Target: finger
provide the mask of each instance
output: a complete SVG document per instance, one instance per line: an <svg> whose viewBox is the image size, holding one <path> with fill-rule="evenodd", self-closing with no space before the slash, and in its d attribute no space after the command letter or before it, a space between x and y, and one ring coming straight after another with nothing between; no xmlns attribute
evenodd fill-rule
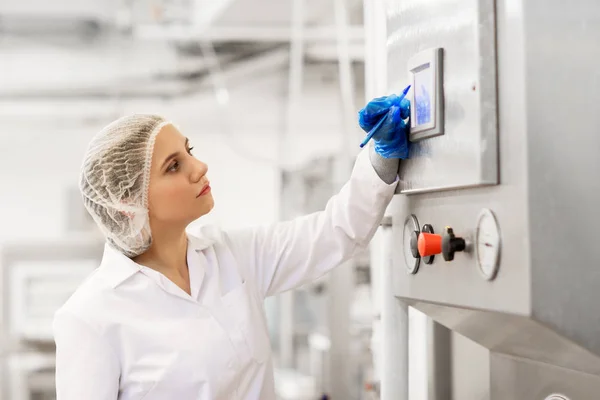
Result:
<svg viewBox="0 0 600 400"><path fill-rule="evenodd" d="M401 118L404 119L408 118L410 115L410 101L407 99L405 98L401 101L400 106Z"/></svg>
<svg viewBox="0 0 600 400"><path fill-rule="evenodd" d="M395 106L391 106L389 110L385 117L385 120L381 127L379 128L377 133L379 137L383 139L390 140L395 136L395 132L397 131L399 122L401 122L400 113L399 107Z"/></svg>
<svg viewBox="0 0 600 400"><path fill-rule="evenodd" d="M411 123L411 118L410 109L407 117L402 119L402 123L401 127L410 129Z"/></svg>
<svg viewBox="0 0 600 400"><path fill-rule="evenodd" d="M401 115L401 111L399 106L393 106L389 108L388 116L389 120L393 122L393 123L397 125L400 121L402 121Z"/></svg>
<svg viewBox="0 0 600 400"><path fill-rule="evenodd" d="M389 96L381 97L372 100L362 109L359 112L359 124L364 131L370 131L388 112L391 107L397 99L397 96L393 95Z"/></svg>
<svg viewBox="0 0 600 400"><path fill-rule="evenodd" d="M400 121L399 128L401 129L405 129L409 127L410 127L410 118L406 120L404 120L404 119Z"/></svg>
<svg viewBox="0 0 600 400"><path fill-rule="evenodd" d="M385 114L393 104L394 106L397 101L398 96L394 95L385 96L374 99L369 102L365 108L366 114L374 116L381 116Z"/></svg>
<svg viewBox="0 0 600 400"><path fill-rule="evenodd" d="M365 112L362 109L359 113L358 117L358 121L360 126L365 132L369 132L376 124L378 120L369 115Z"/></svg>

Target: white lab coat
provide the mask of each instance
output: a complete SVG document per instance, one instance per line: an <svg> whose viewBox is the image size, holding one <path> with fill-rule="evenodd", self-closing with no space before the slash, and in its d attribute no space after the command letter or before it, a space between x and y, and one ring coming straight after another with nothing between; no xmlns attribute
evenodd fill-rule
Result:
<svg viewBox="0 0 600 400"><path fill-rule="evenodd" d="M263 306L263 298L291 289L318 278L368 245L393 194L396 184L386 184L380 179L371 165L367 150L359 154L349 182L328 203L324 211L269 226L226 232L204 227L197 236L189 234L187 258L191 285L191 297L160 273L135 263L107 244L100 265L56 314L53 325L56 344L56 380L58 400L211 400L216 399L275 400L272 356Z"/></svg>

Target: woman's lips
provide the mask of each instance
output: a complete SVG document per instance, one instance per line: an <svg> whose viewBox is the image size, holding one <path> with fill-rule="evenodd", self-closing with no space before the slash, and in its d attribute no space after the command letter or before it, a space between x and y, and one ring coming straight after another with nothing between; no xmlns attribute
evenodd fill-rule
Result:
<svg viewBox="0 0 600 400"><path fill-rule="evenodd" d="M198 195L197 197L203 196L204 195L210 192L211 188L210 185L206 185Z"/></svg>

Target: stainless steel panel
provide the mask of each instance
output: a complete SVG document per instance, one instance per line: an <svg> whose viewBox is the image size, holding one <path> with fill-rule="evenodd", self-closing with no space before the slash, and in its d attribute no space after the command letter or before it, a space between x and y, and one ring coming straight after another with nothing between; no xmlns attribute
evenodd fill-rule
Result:
<svg viewBox="0 0 600 400"><path fill-rule="evenodd" d="M592 400L600 398L600 376L591 375L545 364L496 354L492 354L490 364L491 375L490 400L545 400L549 395L560 394L571 400Z"/></svg>
<svg viewBox="0 0 600 400"><path fill-rule="evenodd" d="M533 316L554 330L600 354L600 314L596 311L600 300L600 249L597 230L600 225L600 111L600 2L596 0L577 0L567 4L558 0L523 0L526 42L527 106L528 112L526 144L528 151L527 171L529 184L528 197L531 258L532 308Z"/></svg>
<svg viewBox="0 0 600 400"><path fill-rule="evenodd" d="M8 318L10 310L7 297L11 292L11 275L13 267L19 263L28 262L45 262L50 263L64 261L68 262L81 260L85 263L89 260L97 260L99 266L104 247L104 240L96 235L84 235L78 234L66 239L46 240L36 240L34 244L27 242L9 243L4 243L0 248L0 285L4 297L0 297L1 302L0 307L0 325L4 329L8 329ZM82 264L82 268L85 268L85 264Z"/></svg>
<svg viewBox="0 0 600 400"><path fill-rule="evenodd" d="M5 243L0 246L0 285L2 292L0 307L0 352L2 356L0 360L0 382L6 382L10 383L0 388L0 399L38 398L44 390L31 380L41 376L37 373L44 372L53 365L54 342L50 336L33 338L13 335L10 316L13 299L8 296L13 292L11 285L13 275L21 263L47 263L51 264L55 262L82 260L81 268L85 269L87 260L96 260L98 266L103 253L104 241L96 235L77 235L62 239L38 240L34 242ZM30 383L37 387L31 387Z"/></svg>
<svg viewBox="0 0 600 400"><path fill-rule="evenodd" d="M538 322L526 317L487 311L449 307L442 305L403 299L412 306L448 328L470 339L493 352L518 356L571 369L593 374L600 375L600 357L572 341L568 340Z"/></svg>
<svg viewBox="0 0 600 400"><path fill-rule="evenodd" d="M388 92L396 92L409 83L408 60L426 49L443 48L444 107L445 111L444 135L413 143L410 160L401 163L399 189L404 193L409 193L494 184L498 182L497 157L497 119L495 25L495 15L494 0L455 0L435 1L407 0L405 1L388 1Z"/></svg>
<svg viewBox="0 0 600 400"><path fill-rule="evenodd" d="M443 184L457 187L455 179L476 176L480 167L468 153L479 143L449 139L454 134L462 139L485 119L470 112L478 107L460 85L475 74L473 58L478 28L473 23L478 5L495 4L499 184L397 196L386 212L392 216L396 247L394 285L394 295L456 332L487 348L491 353L489 397L480 397L492 400L543 400L552 393L564 394L573 400L598 398L600 390L600 316L593 307L600 303L600 251L596 234L600 221L600 179L596 176L600 170L600 112L600 1L576 0L567 4L558 0L498 0L494 2L446 0L388 0L389 90L398 91L408 80L403 64L415 53L427 47L444 47L446 123L446 134L414 145L413 160L402 162L400 191L409 192L444 188ZM445 226L452 226L457 234L472 242L478 215L484 207L493 210L500 227L502 246L499 271L494 280L486 281L479 272L473 252L458 253L450 264L437 257L432 265L423 265L415 275L407 275L402 246L402 226L407 215L415 214L421 224L431 224L438 233ZM462 52L462 58L451 60L451 52Z"/></svg>
<svg viewBox="0 0 600 400"><path fill-rule="evenodd" d="M393 295L392 281L390 277L393 272L393 266L391 250L394 246L391 225L391 218L383 220L379 233L383 244L382 248L385 253L380 268L380 286L382 306L381 319L382 339L386 346L385 353L395 355L391 357L384 355L381 359L381 392L380 399L385 400L409 400L409 307L396 299Z"/></svg>
<svg viewBox="0 0 600 400"><path fill-rule="evenodd" d="M490 380L490 352L478 344L470 340L459 334L452 332L452 399L457 400L490 400L489 396Z"/></svg>
<svg viewBox="0 0 600 400"><path fill-rule="evenodd" d="M452 359L452 333L449 329L429 318L427 327L428 349L428 395L430 400L452 400L452 380L453 368Z"/></svg>

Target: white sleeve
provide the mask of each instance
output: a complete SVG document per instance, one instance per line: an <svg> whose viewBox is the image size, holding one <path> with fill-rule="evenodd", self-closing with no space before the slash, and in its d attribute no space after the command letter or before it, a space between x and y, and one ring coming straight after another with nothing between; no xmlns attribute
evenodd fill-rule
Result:
<svg viewBox="0 0 600 400"><path fill-rule="evenodd" d="M359 154L350 178L340 191L329 200L324 211L263 227L229 232L225 232L225 239L241 268L256 284L262 296L267 297L302 285L318 278L367 247L377 229L386 208L393 196L397 182L387 184L381 180L370 163L367 148Z"/></svg>
<svg viewBox="0 0 600 400"><path fill-rule="evenodd" d="M56 346L56 400L117 400L119 388L120 367L118 359L109 344L102 337L83 321L65 311L58 311L55 316L53 324L53 329Z"/></svg>

